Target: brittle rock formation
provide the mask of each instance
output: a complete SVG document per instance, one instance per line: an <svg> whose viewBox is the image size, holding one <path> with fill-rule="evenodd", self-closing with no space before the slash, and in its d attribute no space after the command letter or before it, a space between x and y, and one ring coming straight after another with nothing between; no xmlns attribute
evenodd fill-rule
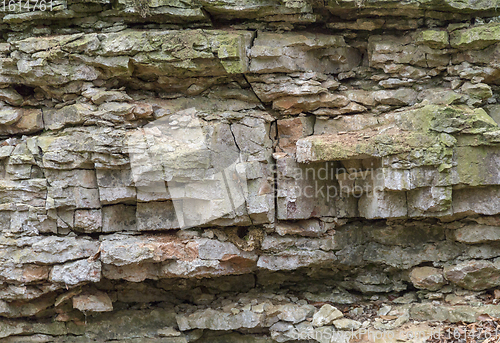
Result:
<svg viewBox="0 0 500 343"><path fill-rule="evenodd" d="M43 4L5 2L0 11L0 342L169 342L340 342L343 333L365 330L395 330L410 321L474 322L481 313L500 317L500 305L491 298L500 281L500 1L412 0L407 1L293 0L55 0Z"/></svg>

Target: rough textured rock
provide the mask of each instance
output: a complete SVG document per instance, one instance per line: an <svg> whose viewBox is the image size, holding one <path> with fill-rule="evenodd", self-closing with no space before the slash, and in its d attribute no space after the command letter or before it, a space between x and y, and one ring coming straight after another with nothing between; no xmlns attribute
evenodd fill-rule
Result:
<svg viewBox="0 0 500 343"><path fill-rule="evenodd" d="M500 284L500 276L498 272L498 262L494 263L487 261L475 261L473 260L445 268L444 272L445 276L449 281L466 289L477 290L482 290L497 286Z"/></svg>
<svg viewBox="0 0 500 343"><path fill-rule="evenodd" d="M92 293L83 293L76 296L72 298L73 307L85 313L90 312L108 312L113 310L113 306L111 300L107 294L102 292L94 292Z"/></svg>
<svg viewBox="0 0 500 343"><path fill-rule="evenodd" d="M410 278L413 284L416 288L425 289L432 291L436 291L446 284L446 281L443 276L443 272L439 269L431 267L417 267L412 270L410 274Z"/></svg>
<svg viewBox="0 0 500 343"><path fill-rule="evenodd" d="M348 342L348 335L368 330L407 330L401 325L417 320L474 322L481 313L500 317L495 291L500 285L500 96L500 29L497 0L471 1L441 0L418 1L208 0L55 0L0 5L0 340L7 342L234 342L259 343L297 341Z"/></svg>
<svg viewBox="0 0 500 343"><path fill-rule="evenodd" d="M333 306L326 304L321 307L319 311L314 314L312 324L314 326L319 327L327 325L331 325L335 320L337 320L343 316L342 312L341 312Z"/></svg>

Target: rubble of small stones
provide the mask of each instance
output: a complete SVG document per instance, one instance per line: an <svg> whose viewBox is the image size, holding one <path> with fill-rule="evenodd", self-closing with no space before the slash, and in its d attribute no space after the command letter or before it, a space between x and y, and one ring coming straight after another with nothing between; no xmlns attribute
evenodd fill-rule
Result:
<svg viewBox="0 0 500 343"><path fill-rule="evenodd" d="M437 321L474 323L481 314L500 318L500 235L500 1L465 2L452 0L411 1L283 0L57 0L20 3L6 0L0 7L0 341L9 343L114 341L139 343L236 342L254 343L370 341L370 333L394 332Z"/></svg>

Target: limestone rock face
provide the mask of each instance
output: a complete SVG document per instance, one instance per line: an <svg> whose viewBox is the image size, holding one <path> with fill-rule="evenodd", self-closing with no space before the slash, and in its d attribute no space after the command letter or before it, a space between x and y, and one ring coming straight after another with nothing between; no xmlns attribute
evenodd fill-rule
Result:
<svg viewBox="0 0 500 343"><path fill-rule="evenodd" d="M72 298L73 307L81 311L86 312L108 312L113 310L112 301L106 293L100 292L96 292L94 293L80 294Z"/></svg>
<svg viewBox="0 0 500 343"><path fill-rule="evenodd" d="M498 262L494 263L487 261L469 261L457 265L448 267L444 269L445 276L449 281L458 285L466 289L477 290L482 290L497 286L500 283L498 271Z"/></svg>
<svg viewBox="0 0 500 343"><path fill-rule="evenodd" d="M220 342L266 343L296 341L349 342L348 335L365 330L398 330L404 323L419 320L475 321L480 314L500 315L496 299L485 304L500 284L500 29L497 0L360 1L342 0L55 0L0 3L0 336L1 342Z"/></svg>
<svg viewBox="0 0 500 343"><path fill-rule="evenodd" d="M412 270L410 274L410 278L414 286L421 289L427 289L432 291L436 291L446 284L446 280L444 279L442 271L436 268L430 267L417 267Z"/></svg>
<svg viewBox="0 0 500 343"><path fill-rule="evenodd" d="M323 305L318 312L314 314L313 319L312 325L318 327L332 324L335 320L339 320L338 319L343 317L343 315L341 311L332 306L327 304L328 305Z"/></svg>

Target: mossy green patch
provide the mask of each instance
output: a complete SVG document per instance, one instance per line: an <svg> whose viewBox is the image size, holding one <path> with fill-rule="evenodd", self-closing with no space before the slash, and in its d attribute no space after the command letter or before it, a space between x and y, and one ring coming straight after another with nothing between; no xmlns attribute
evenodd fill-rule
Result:
<svg viewBox="0 0 500 343"><path fill-rule="evenodd" d="M416 36L415 43L426 45L432 48L439 49L443 49L449 45L449 37L447 31L439 30L426 30L419 32Z"/></svg>
<svg viewBox="0 0 500 343"><path fill-rule="evenodd" d="M495 149L493 140L497 136L487 137L484 133L499 132L498 126L488 114L482 109L472 109L466 106L427 105L420 108L388 114L385 122L376 130L369 129L362 132L351 132L341 135L315 136L304 138L302 142L298 144L297 157L302 162L345 160L393 156L395 168L408 169L426 166L436 168L443 176L440 184L446 186L458 183L457 174L452 172L458 163L458 179L469 184L479 185L494 183L497 176L490 167L480 162L485 159L484 154L480 150L476 151L474 147ZM456 154L457 147L462 149L458 158Z"/></svg>
<svg viewBox="0 0 500 343"><path fill-rule="evenodd" d="M491 147L483 146L473 147L467 146L465 147L457 147L455 154L456 154L455 159L458 163L456 169L460 183L472 186L487 185L496 181L496 176L497 172L492 171L487 162L491 160L489 157L496 152Z"/></svg>
<svg viewBox="0 0 500 343"><path fill-rule="evenodd" d="M491 24L476 26L468 29L453 31L450 37L450 42L452 47L462 49L482 49L487 47L500 41L500 23L491 23Z"/></svg>

